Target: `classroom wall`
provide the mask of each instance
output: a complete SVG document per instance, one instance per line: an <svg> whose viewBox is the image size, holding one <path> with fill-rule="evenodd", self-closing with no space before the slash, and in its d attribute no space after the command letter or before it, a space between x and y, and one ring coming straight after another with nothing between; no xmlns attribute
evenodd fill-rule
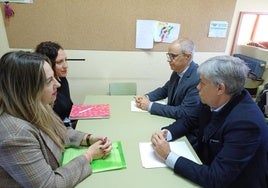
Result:
<svg viewBox="0 0 268 188"><path fill-rule="evenodd" d="M2 57L2 54L9 50L9 46L8 42L5 28L3 19L2 18L2 9L0 12L0 54Z"/></svg>
<svg viewBox="0 0 268 188"><path fill-rule="evenodd" d="M152 52L148 51L140 52L116 51L105 51L83 50L66 50L68 58L85 58L86 61L69 62L69 71L68 78L72 96L74 103L82 103L86 94L108 94L108 86L109 82L121 81L123 82L132 81L137 82L138 90L138 94L143 94L150 91L155 88L163 85L169 78L171 71L166 60L165 52ZM252 0L237 0L237 2L232 23L230 27L230 32L228 36L228 40L225 52L196 52L193 60L200 64L201 63L208 58L216 55L229 54L238 17L240 11L255 11L268 12L267 0L258 0L253 3ZM0 53L1 55L9 49L3 21L0 16Z"/></svg>

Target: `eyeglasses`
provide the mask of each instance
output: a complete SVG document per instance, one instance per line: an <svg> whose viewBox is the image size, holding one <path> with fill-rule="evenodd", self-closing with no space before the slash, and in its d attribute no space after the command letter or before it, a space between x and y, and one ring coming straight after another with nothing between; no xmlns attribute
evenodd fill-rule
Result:
<svg viewBox="0 0 268 188"><path fill-rule="evenodd" d="M172 61L173 60L177 57L181 55L184 55L184 53L179 54L167 53L166 52L167 59Z"/></svg>

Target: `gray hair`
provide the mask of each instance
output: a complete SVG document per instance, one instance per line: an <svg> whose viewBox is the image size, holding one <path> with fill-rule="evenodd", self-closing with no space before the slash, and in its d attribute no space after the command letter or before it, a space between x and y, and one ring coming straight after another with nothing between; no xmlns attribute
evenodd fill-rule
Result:
<svg viewBox="0 0 268 188"><path fill-rule="evenodd" d="M244 61L236 57L229 56L225 55L221 56L218 56L211 58L207 60L199 66L198 71L199 73L207 79L211 81L214 86L218 84L223 83L224 84L226 88L227 94L232 95L236 93L241 91L244 87L249 70L248 66L244 63Z"/></svg>
<svg viewBox="0 0 268 188"><path fill-rule="evenodd" d="M182 51L182 53L187 54L191 54L191 62L193 59L194 54L195 50L195 46L193 42L194 41L189 40L191 39L185 38L181 38L183 39L179 39L179 43Z"/></svg>

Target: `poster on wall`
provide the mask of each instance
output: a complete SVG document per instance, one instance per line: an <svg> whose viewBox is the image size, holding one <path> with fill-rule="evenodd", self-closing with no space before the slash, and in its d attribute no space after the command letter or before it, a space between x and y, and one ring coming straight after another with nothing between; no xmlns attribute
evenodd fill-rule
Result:
<svg viewBox="0 0 268 188"><path fill-rule="evenodd" d="M180 30L180 24L174 23L165 22L153 20L137 20L136 23L136 48L147 49L152 49L153 47L154 42L157 42L170 43L178 38Z"/></svg>
<svg viewBox="0 0 268 188"><path fill-rule="evenodd" d="M210 24L209 32L208 37L221 38L225 38L227 34L228 24L228 22L224 21L211 21Z"/></svg>
<svg viewBox="0 0 268 188"><path fill-rule="evenodd" d="M161 42L170 43L177 39L179 34L180 28L180 24L172 23L157 21L155 25L154 41L157 42Z"/></svg>

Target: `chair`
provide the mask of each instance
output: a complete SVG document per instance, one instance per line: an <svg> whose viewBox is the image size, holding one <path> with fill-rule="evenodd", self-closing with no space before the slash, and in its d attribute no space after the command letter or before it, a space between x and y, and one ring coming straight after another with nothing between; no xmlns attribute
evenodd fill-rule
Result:
<svg viewBox="0 0 268 188"><path fill-rule="evenodd" d="M109 86L109 95L136 95L137 91L137 87L136 83L132 82L116 82L118 83L114 82L116 83L110 83Z"/></svg>

